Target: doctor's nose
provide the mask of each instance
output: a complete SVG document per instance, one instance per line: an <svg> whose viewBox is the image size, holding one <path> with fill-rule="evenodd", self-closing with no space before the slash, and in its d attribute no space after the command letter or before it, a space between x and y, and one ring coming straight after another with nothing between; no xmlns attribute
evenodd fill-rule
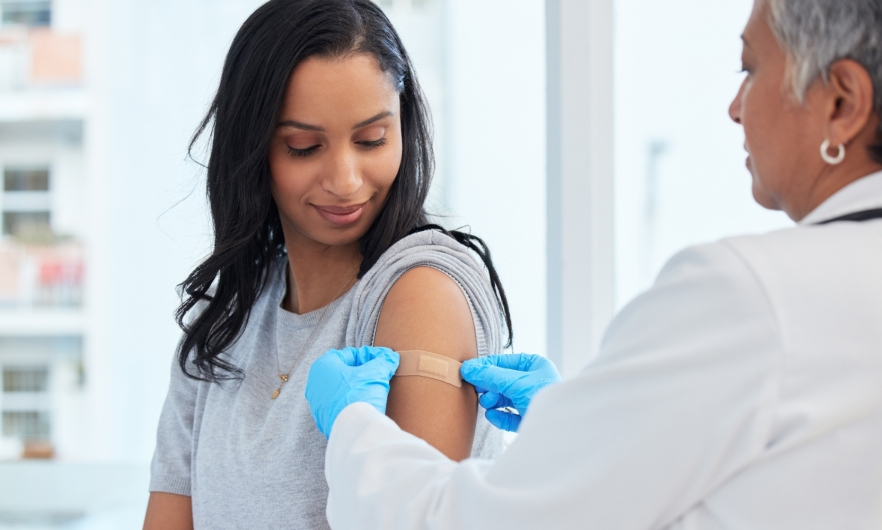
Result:
<svg viewBox="0 0 882 530"><path fill-rule="evenodd" d="M729 115L732 120L736 123L740 125L742 123L741 119L742 107L742 98L746 81L745 79L740 88L738 92L733 100L730 105L729 110Z"/></svg>

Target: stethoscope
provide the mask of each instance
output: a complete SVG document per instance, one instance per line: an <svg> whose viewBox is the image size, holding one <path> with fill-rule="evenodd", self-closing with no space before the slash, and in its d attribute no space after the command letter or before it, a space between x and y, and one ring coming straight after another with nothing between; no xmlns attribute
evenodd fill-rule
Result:
<svg viewBox="0 0 882 530"><path fill-rule="evenodd" d="M860 211L817 223L817 225L824 225L843 221L860 222L882 218L882 208Z"/></svg>

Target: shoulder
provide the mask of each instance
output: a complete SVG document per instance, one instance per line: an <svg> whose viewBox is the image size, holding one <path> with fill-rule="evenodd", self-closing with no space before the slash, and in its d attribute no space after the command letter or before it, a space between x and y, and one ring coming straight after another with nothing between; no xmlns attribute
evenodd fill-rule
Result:
<svg viewBox="0 0 882 530"><path fill-rule="evenodd" d="M434 230L428 230L407 236L388 249L371 269L365 274L360 283L359 290L363 298L384 297L386 292L407 272L420 267L434 269L458 284L468 297L492 294L492 288L483 266L470 250L451 237ZM440 276L423 271L413 276L409 283L434 278L436 282L443 282Z"/></svg>
<svg viewBox="0 0 882 530"><path fill-rule="evenodd" d="M882 236L882 222L842 222L825 225L806 225L776 231L765 234L734 237L721 241L736 252L754 269L771 281L792 281L798 278L833 279L840 275L861 275L871 270L874 276L882 262L882 245L878 244Z"/></svg>
<svg viewBox="0 0 882 530"><path fill-rule="evenodd" d="M372 342L381 310L394 286L395 290L390 307L420 299L432 308L454 300L462 301L471 313L479 340L479 354L501 348L501 312L487 274L478 258L466 247L451 237L433 229L407 236L388 249L360 281L355 291L350 323L351 333L347 333L347 340L352 343L364 344Z"/></svg>
<svg viewBox="0 0 882 530"><path fill-rule="evenodd" d="M780 335L777 311L766 288L750 265L728 241L722 241L687 248L672 257L659 274L653 286L630 302L616 316L605 334L602 357L615 358L647 355L664 357L672 355L685 359L692 356L717 355L728 352L735 358L749 351L762 356L775 355L780 345Z"/></svg>
<svg viewBox="0 0 882 530"><path fill-rule="evenodd" d="M724 240L716 242L687 247L676 254L664 265L657 278L653 288L680 285L686 285L709 282L713 283L730 284L755 283L756 279L752 264L737 245L730 240Z"/></svg>
<svg viewBox="0 0 882 530"><path fill-rule="evenodd" d="M437 230L424 230L410 235L400 240L389 248L365 276L365 278L382 278L388 274L411 268L415 266L430 266L448 274L458 274L467 276L473 274L483 277L484 273L482 265L475 255L466 247L451 237Z"/></svg>
<svg viewBox="0 0 882 530"><path fill-rule="evenodd" d="M674 329L695 328L697 323L727 325L739 320L752 320L756 318L773 320L773 313L765 286L750 263L729 240L689 247L679 252L666 263L652 287L626 306L616 319L619 324L633 320L637 321L652 322L652 327Z"/></svg>
<svg viewBox="0 0 882 530"><path fill-rule="evenodd" d="M730 284L755 285L764 290L784 279L795 281L817 269L830 269L822 264L827 260L838 261L842 252L833 249L844 242L842 235L830 227L803 226L782 229L762 234L745 235L726 238L715 242L686 248L671 258L659 274L657 282L674 281L685 279L692 281L710 280L725 281Z"/></svg>
<svg viewBox="0 0 882 530"><path fill-rule="evenodd" d="M462 290L451 277L435 268L427 265L421 265L405 271L394 283L390 289L385 301L387 305L394 300L395 303L405 303L409 305L415 305L419 304L437 306L446 302L454 302L465 301Z"/></svg>
<svg viewBox="0 0 882 530"><path fill-rule="evenodd" d="M397 280L385 297L377 327L376 340L405 349L421 349L446 354L461 362L476 355L474 325L469 304L460 287L447 275L431 267L417 267L407 271Z"/></svg>

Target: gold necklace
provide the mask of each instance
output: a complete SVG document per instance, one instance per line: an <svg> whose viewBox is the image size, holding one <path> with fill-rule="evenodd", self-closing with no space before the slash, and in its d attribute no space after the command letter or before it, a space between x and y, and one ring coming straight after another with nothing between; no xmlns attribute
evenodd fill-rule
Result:
<svg viewBox="0 0 882 530"><path fill-rule="evenodd" d="M328 307L334 303L341 295L349 284L357 275L358 271L346 280L346 282L336 294L330 303L324 307L316 324L295 358L299 359L311 342L316 332L322 327ZM288 382L290 374L297 362L285 373L281 372L278 342L276 338L276 353L278 377L281 381L278 388L272 393L271 399L275 400L279 395L284 384Z"/></svg>

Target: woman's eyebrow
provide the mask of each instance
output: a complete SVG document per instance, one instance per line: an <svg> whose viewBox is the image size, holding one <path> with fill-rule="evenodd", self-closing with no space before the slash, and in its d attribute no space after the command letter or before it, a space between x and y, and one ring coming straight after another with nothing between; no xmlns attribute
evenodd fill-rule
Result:
<svg viewBox="0 0 882 530"><path fill-rule="evenodd" d="M325 129L321 127L313 125L307 124L293 120L285 120L278 123L276 127L290 127L305 130L323 132Z"/></svg>
<svg viewBox="0 0 882 530"><path fill-rule="evenodd" d="M384 111L368 119L358 123L353 126L353 130L369 125L384 118L394 115L391 111Z"/></svg>
<svg viewBox="0 0 882 530"><path fill-rule="evenodd" d="M283 120L278 123L276 127L288 127L311 131L325 132L325 129L319 126L304 123L293 120ZM353 130L361 128L371 124L382 119L393 115L392 111L385 111L358 123L353 126Z"/></svg>

